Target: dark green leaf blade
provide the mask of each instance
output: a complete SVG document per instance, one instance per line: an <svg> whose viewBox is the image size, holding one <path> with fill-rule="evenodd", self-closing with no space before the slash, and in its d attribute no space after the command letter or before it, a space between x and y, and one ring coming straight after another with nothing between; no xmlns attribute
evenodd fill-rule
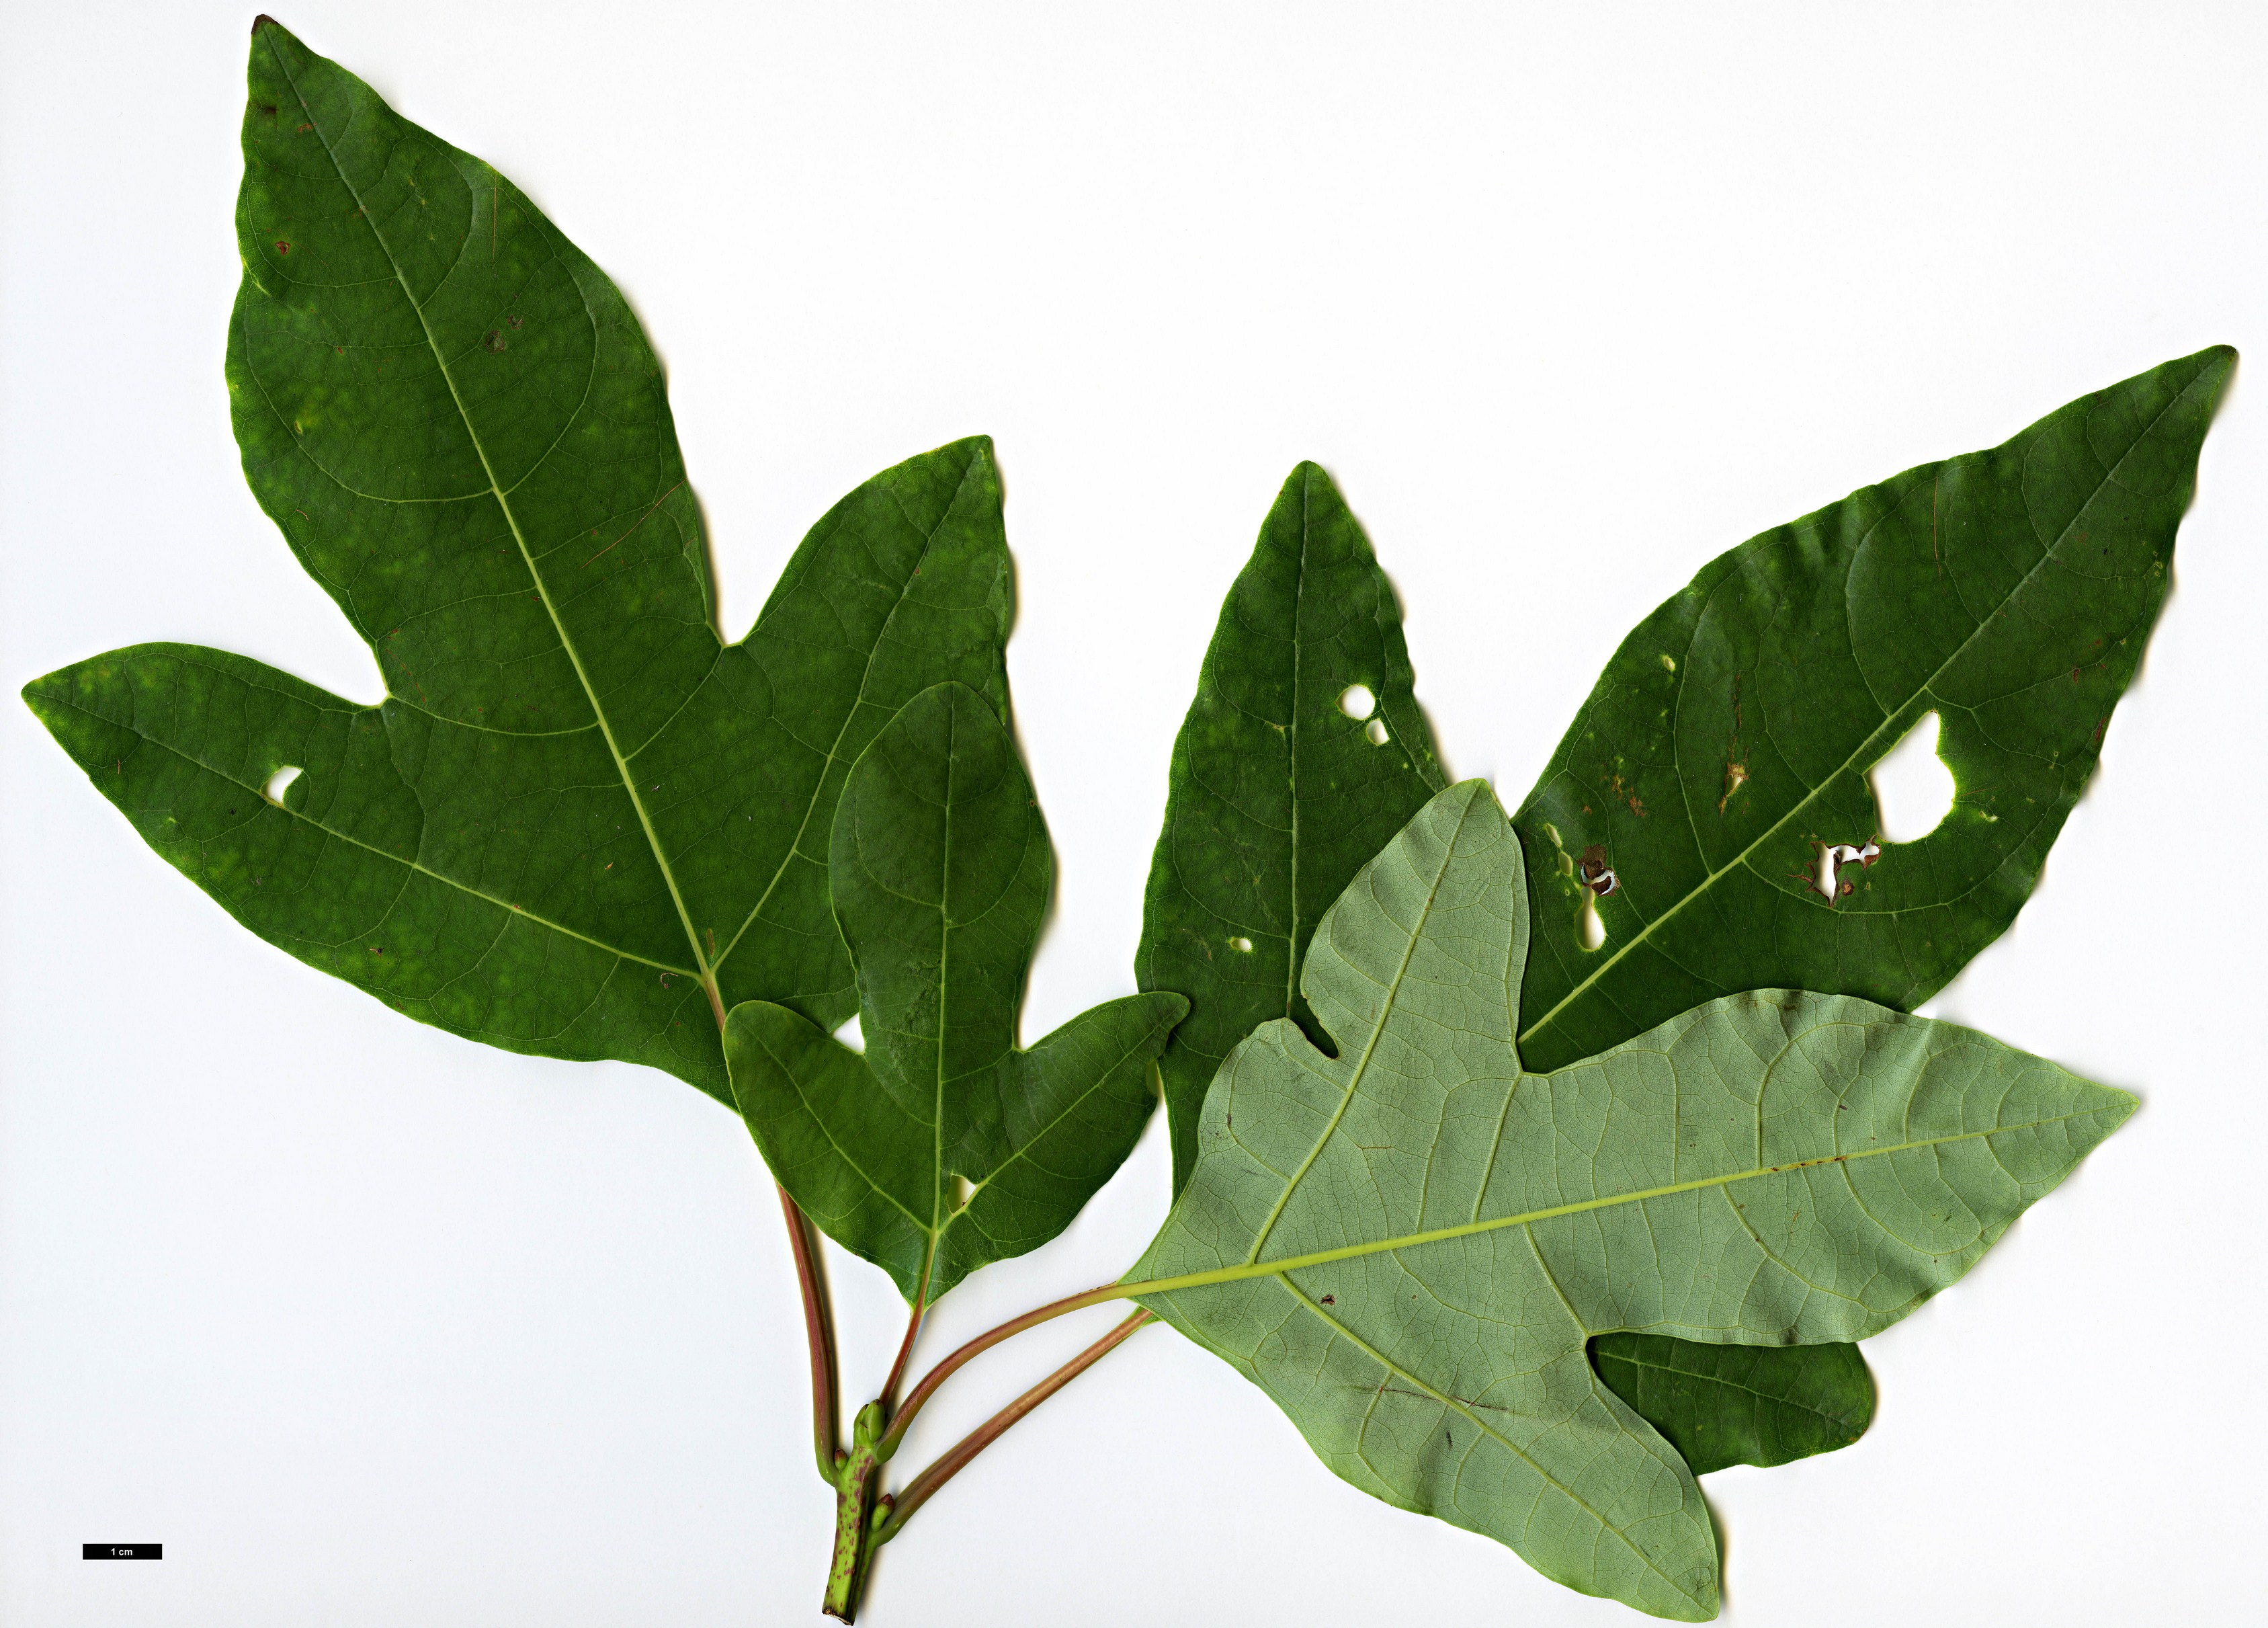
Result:
<svg viewBox="0 0 2268 1628"><path fill-rule="evenodd" d="M1265 1023L1232 1053L1206 1100L1197 1170L1127 1285L1136 1298L1265 1389L1334 1471L1376 1497L1506 1542L1555 1580L1677 1620L1707 1620L1719 1605L1715 1537L1693 1477L1664 1440L1597 1379L1585 1352L1594 1335L1629 1330L1738 1344L1856 1339L1889 1326L1959 1277L2134 1110L2135 1100L1968 1030L1844 997L1769 990L1719 998L1597 1057L1543 1074L1524 1071L1513 1038L1529 910L1512 827L1480 781L1442 792L1349 887L1314 935L1302 986L1337 1050L1328 1057L1287 1020Z"/></svg>
<svg viewBox="0 0 2268 1628"><path fill-rule="evenodd" d="M1149 1071L1187 1009L1184 999L1169 992L1126 996L1087 1009L1011 1059L1004 1072L999 1120L972 1126L957 1170L973 1183L967 1203L944 1230L938 1278L941 1292L984 1264L1027 1253L1058 1235L1130 1155L1155 1106Z"/></svg>
<svg viewBox="0 0 2268 1628"><path fill-rule="evenodd" d="M909 1302L921 1288L934 1248L939 1203L938 1130L928 1117L903 1108L880 1087L865 1057L786 1007L750 1000L729 1013L724 1044L739 1107L770 1170L809 1219L828 1237L887 1271Z"/></svg>
<svg viewBox="0 0 2268 1628"><path fill-rule="evenodd" d="M1814 987L1910 1009L1935 991L2014 918L2093 767L2110 713L2134 672L2166 591L2176 530L2191 496L2198 451L2235 352L2220 346L2171 363L2064 407L1996 449L1916 468L1730 550L1639 625L1618 651L1516 818L1537 912L1519 1039L1531 1066L1548 1068L1604 1050L1704 999L1751 987ZM1941 717L1939 752L1959 787L1951 814L1926 838L1886 847L1849 896L1829 901L1805 880L1817 870L1816 842L1864 843L1879 826L1867 770L1927 711ZM1570 859L1596 843L1620 883L1598 906L1607 939L1597 953L1580 945L1581 882Z"/></svg>
<svg viewBox="0 0 2268 1628"><path fill-rule="evenodd" d="M377 655L388 698L362 709L237 657L166 646L114 652L33 681L26 700L145 836L262 937L433 1023L518 1051L652 1062L731 1101L717 1029L729 1003L764 995L832 1025L856 1008L850 967L826 903L825 840L847 764L906 699L939 681L965 681L1005 712L1010 575L989 442L964 440L888 470L844 498L803 541L747 640L726 647L715 632L705 544L674 434L659 363L614 286L497 172L397 116L362 83L268 21L254 33L239 226L245 268L227 364L234 424L255 497ZM284 766L304 770L275 815L245 801ZM284 853L303 855L287 897L260 880ZM307 828L279 838L279 816Z"/></svg>
<svg viewBox="0 0 2268 1628"><path fill-rule="evenodd" d="M1299 969L1315 922L1357 872L1444 783L1426 721L1418 704L1395 596L1359 527L1323 469L1303 462L1285 483L1226 600L1171 762L1167 812L1148 883L1137 968L1138 987L1183 993L1191 1007L1160 1061L1178 1192L1195 1162L1199 1109L1220 1059L1259 1022L1290 1016L1315 1032L1299 991ZM1357 684L1371 691L1375 711L1351 717L1340 697Z"/></svg>
<svg viewBox="0 0 2268 1628"><path fill-rule="evenodd" d="M362 708L249 659L190 646L151 645L110 653L36 680L24 692L34 713L153 848L260 937L419 1020L514 1050L573 1058L610 1057L654 1064L714 1090L716 1029L700 980L665 913L635 909L651 880L651 858L636 840L598 847L587 867L624 876L608 902L619 907L599 937L544 913L549 889L527 888L528 906L488 889L482 868L432 864L417 785L401 771L386 707ZM276 803L263 794L269 778L288 765L304 770Z"/></svg>
<svg viewBox="0 0 2268 1628"><path fill-rule="evenodd" d="M2135 671L2167 588L2176 532L2190 497L2199 447L2235 353L2221 346L2163 365L2063 408L1996 449L1911 470L1720 556L1625 639L1516 818L1536 913L1520 1040L1531 1065L1549 1068L1622 1042L1674 1013L1731 990L1783 986L1853 994L1903 1009L1921 1004L2006 929L2036 883L2046 853L2091 773L2111 713ZM1867 773L1925 713L1940 716L1939 752L1959 786L1952 813L1926 838L1884 847L1845 897L1817 893L1818 843L1863 845L1881 828ZM1649 1414L1674 1440L1742 1440L1749 1399L1694 1381L1648 1391ZM1580 856L1595 846L1619 884L1597 903L1604 946L1583 947ZM1864 1365L1855 1352L1835 1348L1783 1359L1790 1371L1815 1361L1809 1385L1830 1392ZM1721 1359L1689 1346L1674 1361L1696 1371ZM1826 1451L1841 1443L1831 1430L1804 1437Z"/></svg>
<svg viewBox="0 0 2268 1628"><path fill-rule="evenodd" d="M729 1013L725 1048L743 1116L776 1176L828 1236L887 1270L910 1303L933 1302L978 1266L1027 1251L1059 1234L1130 1152L1152 1107L1146 1072L1186 1006L1177 994L1142 993L1091 1008L1026 1052L1016 1046L1025 979L1052 889L1052 847L1013 739L989 701L954 683L918 695L876 736L853 767L837 807L830 843L829 877L837 918L858 971L863 1058L782 1006L745 1002Z"/></svg>
<svg viewBox="0 0 2268 1628"><path fill-rule="evenodd" d="M1602 1380L1675 1447L1696 1476L1740 1463L1771 1467L1855 1443L1871 1422L1876 1396L1873 1379L1856 1344L1839 1342L1811 1345L1771 1346L1709 1344L1659 1335L1612 1332L1593 1339L1590 1358Z"/></svg>

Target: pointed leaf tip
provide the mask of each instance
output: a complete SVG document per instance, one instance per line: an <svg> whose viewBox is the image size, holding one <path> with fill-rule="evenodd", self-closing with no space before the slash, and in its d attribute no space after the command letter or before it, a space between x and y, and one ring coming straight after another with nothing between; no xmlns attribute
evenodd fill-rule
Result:
<svg viewBox="0 0 2268 1628"><path fill-rule="evenodd" d="M308 571L332 586L373 651L393 699L368 709L227 653L161 644L109 652L40 680L27 701L70 754L159 853L269 941L419 1019L514 1051L652 1064L732 1102L716 1012L751 999L776 1000L831 1028L857 1004L821 867L792 863L799 832L828 829L846 762L905 698L940 681L963 680L1005 710L1009 570L996 481L966 453L913 458L852 491L806 536L746 640L719 641L702 519L676 441L659 364L620 291L494 168L398 115L365 84L262 14L250 41L238 239L246 272L228 338L229 399L247 481ZM460 562L480 584L434 571L462 529L551 540ZM369 361L404 331L423 335L430 373ZM287 766L323 794L274 807L261 792ZM568 821L538 829L503 812L533 800ZM438 421L424 390L446 378Z"/></svg>
<svg viewBox="0 0 2268 1628"><path fill-rule="evenodd" d="M1143 990L1174 990L1191 1007L1161 1062L1177 1191L1195 1165L1204 1094L1221 1059L1250 1030L1271 1018L1313 1025L1298 974L1316 923L1350 880L1444 784L1426 720L1417 702L1398 602L1366 537L1323 468L1304 460L1287 475L1224 603L1172 755L1167 807L1148 880L1136 976Z"/></svg>
<svg viewBox="0 0 2268 1628"><path fill-rule="evenodd" d="M1851 1343L1889 1326L1962 1274L2123 1119L2129 1098L1973 1032L1843 996L1764 988L1702 1004L1604 1053L1543 1073L1524 1072L1512 1043L1529 912L1521 844L1484 782L1443 790L1353 879L1313 932L1302 988L1337 1055L1323 1057L1287 1021L1263 1023L1226 1057L1205 1100L1197 1168L1130 1283L1140 1302L1260 1384L1334 1471L1371 1493L1506 1543L1556 1580L1677 1621L1709 1620L1719 1608L1716 1538L1700 1493L1671 1446L1594 1375L1586 1348L1594 1336L1631 1332L1701 1343L1719 1375L1749 1360L1724 1348ZM1862 1365L1844 1378L1847 1438L1872 1411ZM1803 1395L1815 1375L1779 1373L1775 1389Z"/></svg>

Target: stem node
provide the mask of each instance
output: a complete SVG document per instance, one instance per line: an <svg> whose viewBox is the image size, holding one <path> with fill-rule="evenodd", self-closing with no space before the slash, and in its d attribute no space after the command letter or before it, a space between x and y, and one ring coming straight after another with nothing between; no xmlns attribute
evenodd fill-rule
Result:
<svg viewBox="0 0 2268 1628"><path fill-rule="evenodd" d="M876 1487L885 1456L878 1450L885 1421L884 1404L879 1399L862 1407L854 1423L851 1445L836 1477L837 1521L836 1541L822 1603L822 1612L846 1624L853 1622L873 1548L873 1537L880 1520L887 1518L890 1500L877 1501Z"/></svg>

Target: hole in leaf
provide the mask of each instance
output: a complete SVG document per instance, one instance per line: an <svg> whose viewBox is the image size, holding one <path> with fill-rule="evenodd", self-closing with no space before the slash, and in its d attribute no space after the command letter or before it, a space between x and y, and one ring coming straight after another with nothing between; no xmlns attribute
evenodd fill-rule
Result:
<svg viewBox="0 0 2268 1628"><path fill-rule="evenodd" d="M1881 856L1881 843L1870 839L1862 844L1843 843L1815 843L1817 857L1813 873L1807 879L1809 888L1831 903L1852 894L1857 885L1851 878L1851 872L1869 867Z"/></svg>
<svg viewBox="0 0 2268 1628"><path fill-rule="evenodd" d="M1367 686L1359 683L1347 688L1339 697L1338 705L1344 715L1358 720L1368 718L1376 709L1376 697Z"/></svg>
<svg viewBox="0 0 2268 1628"><path fill-rule="evenodd" d="M1875 764L1869 776L1876 803L1883 840L1894 843L1914 842L1931 834L1950 811L1957 790L1954 776L1938 755L1940 729L1940 715L1933 710L1923 716L1897 744Z"/></svg>
<svg viewBox="0 0 2268 1628"><path fill-rule="evenodd" d="M953 1208L956 1211L965 1209L973 1195L974 1188L966 1177L956 1174L952 1179Z"/></svg>
<svg viewBox="0 0 2268 1628"><path fill-rule="evenodd" d="M1374 718L1369 722L1365 731L1366 736L1373 745L1381 746L1387 743L1389 738L1388 731L1381 720Z"/></svg>
<svg viewBox="0 0 2268 1628"><path fill-rule="evenodd" d="M865 1048L859 1015L854 1014L834 1031L834 1038L850 1050L863 1054Z"/></svg>
<svg viewBox="0 0 2268 1628"><path fill-rule="evenodd" d="M1253 948L1253 942L1248 937L1238 936L1229 939L1230 947L1240 953L1250 953Z"/></svg>
<svg viewBox="0 0 2268 1628"><path fill-rule="evenodd" d="M1584 890L1582 912L1579 925L1579 939L1584 950L1594 952L1602 948L1606 939L1604 925L1598 913L1596 895L1587 888Z"/></svg>
<svg viewBox="0 0 2268 1628"><path fill-rule="evenodd" d="M262 794L268 800L281 806L285 790L303 773L299 766L286 766L276 770L268 780L262 789Z"/></svg>

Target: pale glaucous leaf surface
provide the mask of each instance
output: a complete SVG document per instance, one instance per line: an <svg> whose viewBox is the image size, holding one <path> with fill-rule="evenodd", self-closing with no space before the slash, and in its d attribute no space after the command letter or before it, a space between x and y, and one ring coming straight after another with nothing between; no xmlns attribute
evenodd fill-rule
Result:
<svg viewBox="0 0 2268 1628"><path fill-rule="evenodd" d="M1418 704L1395 595L1359 526L1324 470L1303 462L1286 481L1225 602L1170 762L1167 807L1149 878L1136 966L1139 987L1182 993L1191 1006L1160 1063L1178 1191L1195 1164L1199 1110L1219 1060L1262 1020L1289 1016L1315 1034L1299 991L1299 968L1315 924L1358 871L1444 783L1426 721Z"/></svg>
<svg viewBox="0 0 2268 1628"><path fill-rule="evenodd" d="M1017 1045L1025 980L1052 888L1052 845L1014 742L990 701L955 683L918 695L869 743L852 770L833 821L828 870L836 916L857 968L863 1057L785 1006L758 1001L736 1006L728 1017L726 1050L742 1114L770 1168L805 1213L841 1245L887 1269L909 1302L934 1301L976 1267L1031 1250L1059 1234L1130 1152L1153 1107L1148 1071L1187 1006L1177 993L1138 993L1088 1009L1026 1050Z"/></svg>
<svg viewBox="0 0 2268 1628"><path fill-rule="evenodd" d="M968 439L898 466L850 493L803 541L747 638L720 642L701 519L678 452L659 364L616 288L506 178L396 114L364 85L264 18L253 35L238 228L245 273L228 341L227 385L247 476L261 505L377 656L387 696L364 708L239 655L167 644L114 651L33 681L26 702L150 843L260 936L423 1020L511 1050L571 1058L615 1057L666 1068L731 1103L718 1029L731 1003L762 995L835 1025L855 1010L851 968L828 910L824 845L844 774L865 743L909 697L944 680L967 683L1004 715L1011 580L990 443ZM304 770L274 804L261 789L284 767Z"/></svg>
<svg viewBox="0 0 2268 1628"><path fill-rule="evenodd" d="M1377 849L1444 784L1414 685L1393 590L1343 498L1320 467L1303 463L1285 484L1225 604L1171 762L1167 809L1149 882L1137 971L1145 987L1179 990L1192 1004L1160 1061L1179 1190L1194 1165L1203 1096L1222 1057L1261 1021L1288 1015L1322 1041L1296 987L1313 925ZM1871 1417L1873 1387L1854 1346L1836 1346L1815 1374L1790 1349L1741 1353L1800 1391L1823 1390L1822 1408L1759 1396L1767 1376L1728 1366L1714 1347L1695 1347L1672 1373L1625 1343L1650 1337L1605 1335L1593 1347L1621 1357L1599 1371L1624 1400L1679 1444L1702 1443L1707 1469L1734 1462L1776 1462L1847 1444Z"/></svg>
<svg viewBox="0 0 2268 1628"><path fill-rule="evenodd" d="M1318 928L1305 964L1302 990L1338 1054L1324 1056L1288 1020L1270 1020L1232 1052L1206 1101L1197 1172L1129 1283L1155 1284L1137 1298L1264 1388L1335 1472L1381 1499L1500 1539L1554 1580L1675 1620L1707 1620L1719 1607L1716 1538L1693 1477L1670 1446L1596 1376L1585 1352L1593 1336L1620 1330L1729 1345L1855 1340L1885 1328L1966 1271L2012 1221L2133 1110L2133 1099L1972 1032L1848 997L1762 990L1711 1000L1600 1055L1543 1073L1524 1072L1514 1038L1529 911L1513 829L1482 782L1444 791L1357 877Z"/></svg>
<svg viewBox="0 0 2268 1628"><path fill-rule="evenodd" d="M1444 785L1425 715L1418 704L1395 596L1359 525L1325 471L1307 462L1286 482L1225 603L1171 762L1167 807L1149 880L1137 970L1143 987L1179 991L1192 1005L1160 1060L1179 1190L1194 1165L1203 1097L1222 1057L1263 1020L1291 1016L1314 1041L1323 1041L1298 991L1299 970L1315 923L1365 864ZM1621 1356L1599 1370L1628 1403L1680 1445L1697 1443L1710 1470L1734 1462L1777 1462L1848 1444L1871 1417L1874 1388L1854 1346L1838 1345L1814 1374L1793 1349L1745 1349L1730 1363L1713 1347L1696 1347L1671 1371L1659 1366L1660 1353L1617 1344L1651 1337L1607 1335L1593 1349ZM1789 1399L1759 1393L1778 1378L1794 1389Z"/></svg>
<svg viewBox="0 0 2268 1628"><path fill-rule="evenodd" d="M2200 447L2235 353L2219 346L2167 364L2063 407L1999 447L1911 469L1725 553L1637 627L1616 652L1517 816L1535 917L1521 1005L1521 1048L1529 1064L1548 1069L1621 1042L1713 995L1784 986L1856 995L1905 1010L1924 1002L2006 929L2036 883L2047 853L2093 770L2112 711L2133 676L2167 591L2176 529L2191 497ZM1602 1374L1675 1440L1737 1444L1751 1431L1758 1399L1741 1383L1711 1378L1722 1355L1616 1336L1597 1343ZM1881 826L1867 773L1929 711L1940 716L1939 753L1958 786L1951 813L1926 837L1884 846L1876 864L1844 869L1849 894L1817 891L1819 843L1863 845ZM1855 1403L1856 1352L1832 1349L1780 1359L1782 1382ZM1583 947L1581 855L1595 847L1619 884L1596 904L1606 942ZM1845 1444L1840 1425L1791 1413L1771 1450L1786 1457Z"/></svg>

